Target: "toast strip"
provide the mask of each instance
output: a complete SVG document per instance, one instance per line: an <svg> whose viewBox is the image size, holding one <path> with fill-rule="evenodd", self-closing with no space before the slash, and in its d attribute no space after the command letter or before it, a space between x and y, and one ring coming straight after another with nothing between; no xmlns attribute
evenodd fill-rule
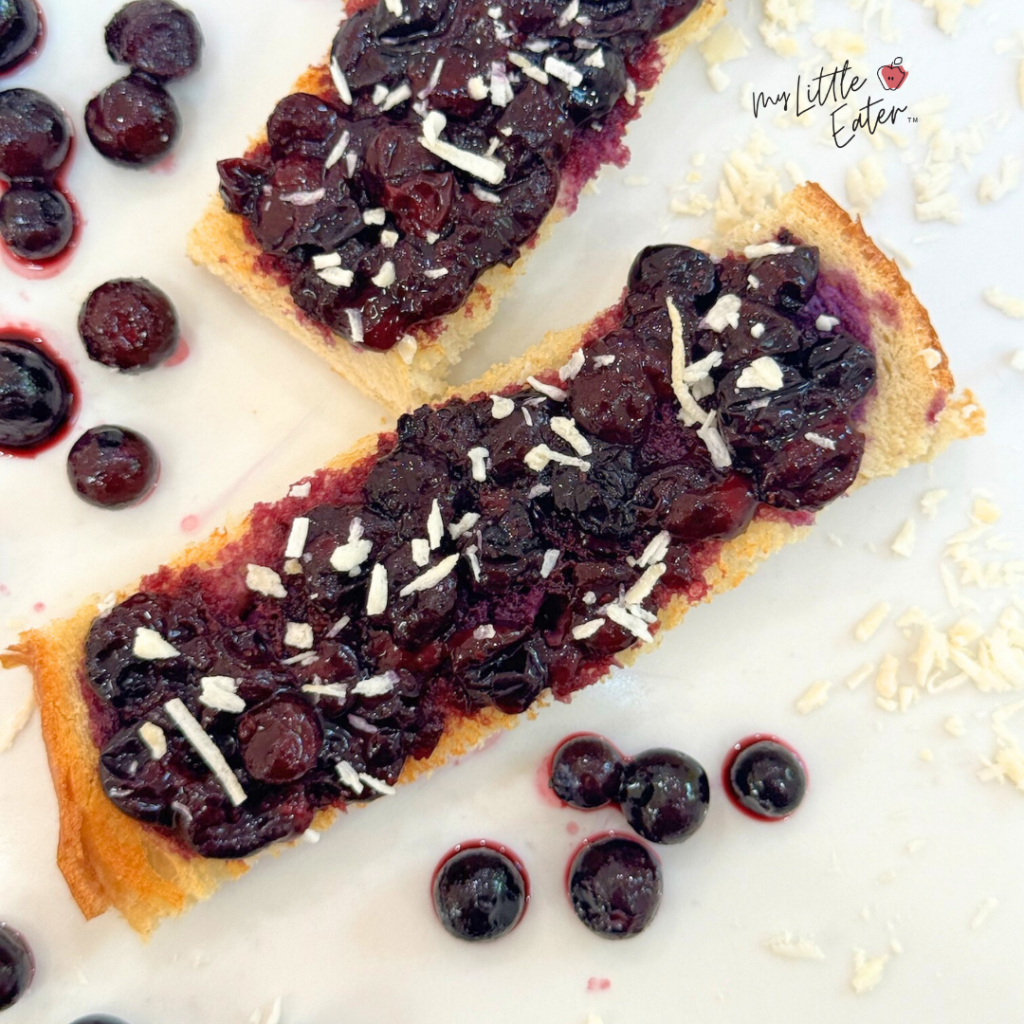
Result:
<svg viewBox="0 0 1024 1024"><path fill-rule="evenodd" d="M0 659L5 668L24 664L31 669L60 810L59 863L74 896L87 918L115 906L140 933L150 932L163 916L180 912L193 902L209 896L222 881L246 871L251 861L224 862L184 856L169 840L118 811L102 791L97 770L98 752L90 735L89 713L82 695L82 649L99 604L94 598L69 619L22 635L20 643ZM848 273L863 292L877 354L878 380L863 426L868 444L856 485L893 473L915 461L932 458L952 440L982 433L984 414L968 391L955 396L949 366L927 315L894 264L883 256L862 230L817 185L806 185L783 197L780 205L722 242L727 249L765 241L785 227L807 244L819 247L823 271ZM756 518L741 535L722 544L716 561L705 570L706 600L733 587L777 549L803 536L807 528L780 519ZM519 360L493 369L479 381L449 393L449 397L495 392L534 373L564 364L587 334L587 327L551 334ZM408 783L482 743L494 731L514 725L519 719L491 709L451 722L431 757L407 762L399 782ZM169 563L172 570L210 561L247 530L246 519L189 548ZM377 437L367 437L331 464L336 468L356 467L376 452ZM660 611L657 638L682 619L691 602L677 595ZM644 647L637 645L619 654L619 662L629 665ZM313 826L324 829L336 816L336 811L321 811ZM931 348L941 356L934 368L920 353ZM134 585L116 595L122 599L135 591Z"/></svg>
<svg viewBox="0 0 1024 1024"><path fill-rule="evenodd" d="M397 414L442 397L446 389L449 370L458 362L476 335L490 324L500 303L525 268L527 254L547 239L556 224L574 208L578 181L568 190L563 179L560 195L535 236L512 267L497 265L483 272L463 307L414 332L418 347L411 355L399 345L385 352L367 351L331 334L328 329L310 320L296 307L287 286L255 268L263 250L246 238L243 218L226 212L219 197L214 197L189 236L188 253L193 261L216 275L260 312L329 363L341 376ZM689 45L704 38L725 12L724 0L704 0L685 20L655 41L666 70ZM294 92L321 92L326 68L313 66L298 79ZM644 102L650 93L640 93L638 103ZM265 134L253 141L264 141Z"/></svg>

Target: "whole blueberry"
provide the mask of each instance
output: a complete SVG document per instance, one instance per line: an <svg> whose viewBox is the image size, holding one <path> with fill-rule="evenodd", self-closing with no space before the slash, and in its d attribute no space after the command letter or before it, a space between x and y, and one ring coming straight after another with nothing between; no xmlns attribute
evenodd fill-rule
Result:
<svg viewBox="0 0 1024 1024"><path fill-rule="evenodd" d="M139 503L152 491L158 477L159 461L155 451L148 440L136 432L117 426L107 425L91 428L80 436L69 453L67 465L69 481L78 495L90 504L109 509L123 509Z"/></svg>
<svg viewBox="0 0 1024 1024"><path fill-rule="evenodd" d="M443 927L455 937L469 941L494 940L514 928L524 914L528 900L527 884L522 871L508 855L489 847L473 846L458 851L442 865L434 880L433 897L436 913Z"/></svg>
<svg viewBox="0 0 1024 1024"><path fill-rule="evenodd" d="M0 175L8 180L20 178L51 179L66 159L70 144L70 126L62 110L47 97L33 89L15 88L0 92Z"/></svg>
<svg viewBox="0 0 1024 1024"><path fill-rule="evenodd" d="M735 799L744 809L757 816L772 819L785 818L797 809L804 798L807 782L805 766L795 752L776 740L766 739L751 744L740 751L730 767L728 781Z"/></svg>
<svg viewBox="0 0 1024 1024"><path fill-rule="evenodd" d="M10 70L28 56L39 37L41 29L39 10L34 0L0 0L0 73Z"/></svg>
<svg viewBox="0 0 1024 1024"><path fill-rule="evenodd" d="M0 236L12 253L26 260L46 260L56 256L66 249L74 234L74 215L68 199L59 191L38 185L24 183L10 188L0 199Z"/></svg>
<svg viewBox="0 0 1024 1024"><path fill-rule="evenodd" d="M8 1008L18 1001L31 984L35 970L34 958L26 940L19 932L0 921L0 1011Z"/></svg>
<svg viewBox="0 0 1024 1024"><path fill-rule="evenodd" d="M569 895L576 914L589 929L605 938L626 938L640 933L652 922L660 905L663 886L660 865L651 852L641 843L624 837L610 835L586 842L576 855L569 869Z"/></svg>
<svg viewBox="0 0 1024 1024"><path fill-rule="evenodd" d="M0 448L29 449L41 444L59 432L67 422L73 403L73 394L66 372L40 346L22 338L0 337Z"/></svg>
<svg viewBox="0 0 1024 1024"><path fill-rule="evenodd" d="M126 372L137 372L153 368L173 353L179 340L178 319L173 305L166 294L146 279L115 279L102 284L91 293L81 308L78 323L79 332L90 358L104 365Z"/></svg>
<svg viewBox="0 0 1024 1024"><path fill-rule="evenodd" d="M158 82L143 74L134 72L107 87L88 103L85 114L86 131L93 145L102 156L119 165L130 167L148 166L160 160L171 150L180 133L180 119L177 107L167 90Z"/></svg>
<svg viewBox="0 0 1024 1024"><path fill-rule="evenodd" d="M133 0L116 13L106 27L105 40L109 55L117 63L128 65L135 71L142 71L164 82L185 77L199 66L203 39L197 20L191 12L168 0Z"/></svg>
<svg viewBox="0 0 1024 1024"><path fill-rule="evenodd" d="M669 749L655 749L644 752L627 765L622 788L622 810L633 829L649 841L664 844L683 842L701 826L707 813L710 793L708 777L702 766L688 755Z"/></svg>
<svg viewBox="0 0 1024 1024"><path fill-rule="evenodd" d="M610 742L598 735L588 734L569 738L559 746L553 757L549 786L565 804L582 809L593 809L618 801L623 777L623 763L620 754Z"/></svg>

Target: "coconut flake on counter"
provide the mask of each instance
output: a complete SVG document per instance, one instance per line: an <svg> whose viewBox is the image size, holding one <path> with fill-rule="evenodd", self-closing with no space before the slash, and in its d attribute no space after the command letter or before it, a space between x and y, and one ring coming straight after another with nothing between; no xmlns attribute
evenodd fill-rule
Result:
<svg viewBox="0 0 1024 1024"><path fill-rule="evenodd" d="M388 577L386 567L378 562L372 569L367 593L366 614L370 616L382 614L386 610L388 602Z"/></svg>
<svg viewBox="0 0 1024 1024"><path fill-rule="evenodd" d="M812 683L796 701L796 710L803 716L825 705L828 699L831 682L822 680Z"/></svg>
<svg viewBox="0 0 1024 1024"><path fill-rule="evenodd" d="M246 705L244 700L237 695L238 681L232 677L215 675L202 677L200 681L201 691L199 698L199 702L210 709L238 714L245 710Z"/></svg>
<svg viewBox="0 0 1024 1024"><path fill-rule="evenodd" d="M176 697L164 703L164 710L213 773L235 807L239 806L246 801L247 796L239 781L232 771L221 751L180 699Z"/></svg>
<svg viewBox="0 0 1024 1024"><path fill-rule="evenodd" d="M406 597L418 592L431 589L439 584L452 572L459 559L460 555L456 553L446 557L435 566L415 578L403 587L399 593L399 597Z"/></svg>
<svg viewBox="0 0 1024 1024"><path fill-rule="evenodd" d="M774 392L780 390L783 386L783 370L771 356L761 356L754 360L743 369L736 380L736 389L760 389Z"/></svg>
<svg viewBox="0 0 1024 1024"><path fill-rule="evenodd" d="M146 747L152 759L159 761L166 755L167 749L166 733L159 725L145 720L138 728L138 734L140 739Z"/></svg>
<svg viewBox="0 0 1024 1024"><path fill-rule="evenodd" d="M787 931L775 935L766 942L766 948L773 954L782 958L812 960L825 960L825 955L818 944L812 940L804 937L796 936Z"/></svg>
<svg viewBox="0 0 1024 1024"><path fill-rule="evenodd" d="M891 550L895 553L903 557L910 557L912 556L916 540L916 523L912 518L908 518L903 525L891 545Z"/></svg>
<svg viewBox="0 0 1024 1024"><path fill-rule="evenodd" d="M876 957L869 958L864 950L856 947L853 951L854 961L854 970L851 979L851 986L856 995L862 995L874 989L882 979L884 969L889 959L889 953L883 953Z"/></svg>
<svg viewBox="0 0 1024 1024"><path fill-rule="evenodd" d="M1009 295L998 288L993 287L984 290L983 297L989 305L1009 317L1017 319L1024 318L1024 300Z"/></svg>
<svg viewBox="0 0 1024 1024"><path fill-rule="evenodd" d="M180 652L175 648L155 630L147 627L137 627L134 636L132 651L133 656L142 660L163 660L177 657Z"/></svg>

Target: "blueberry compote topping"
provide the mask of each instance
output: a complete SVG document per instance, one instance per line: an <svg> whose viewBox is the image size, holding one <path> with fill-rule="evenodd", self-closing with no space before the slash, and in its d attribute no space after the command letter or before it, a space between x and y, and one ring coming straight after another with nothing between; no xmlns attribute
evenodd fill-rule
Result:
<svg viewBox="0 0 1024 1024"><path fill-rule="evenodd" d="M23 936L19 932L0 921L0 1011L8 1008L18 1001L30 985L34 975L35 965L31 950Z"/></svg>
<svg viewBox="0 0 1024 1024"><path fill-rule="evenodd" d="M163 81L183 78L196 69L200 61L203 39L198 23L191 12L168 0L133 0L114 15L104 31L108 53L114 61Z"/></svg>
<svg viewBox="0 0 1024 1024"><path fill-rule="evenodd" d="M154 368L174 352L179 340L179 326L176 312L168 296L146 279L115 279L102 284L91 293L81 308L78 323L79 332L90 358L104 365L126 372L136 372Z"/></svg>
<svg viewBox="0 0 1024 1024"><path fill-rule="evenodd" d="M701 765L688 755L669 749L653 749L640 754L626 766L622 790L621 808L630 825L638 834L652 842L663 844L675 844L687 839L701 826L707 813L710 795L708 777Z"/></svg>
<svg viewBox="0 0 1024 1024"><path fill-rule="evenodd" d="M168 154L180 134L180 119L176 103L160 82L143 73L134 72L107 87L88 103L85 113L85 125L89 139L100 154L116 164L132 167L141 167L153 164Z"/></svg>
<svg viewBox="0 0 1024 1024"><path fill-rule="evenodd" d="M37 179L51 182L68 155L72 133L64 112L45 96L33 89L15 88L0 92L0 176L9 181L16 179Z"/></svg>
<svg viewBox="0 0 1024 1024"><path fill-rule="evenodd" d="M776 737L758 735L735 745L727 759L723 773L726 790L740 809L757 818L776 820L788 817L800 806L806 792L807 778L805 765L795 751Z"/></svg>
<svg viewBox="0 0 1024 1024"><path fill-rule="evenodd" d="M67 424L73 405L73 392L66 372L41 346L21 337L0 336L0 450L26 451L38 448L54 438Z"/></svg>
<svg viewBox="0 0 1024 1024"><path fill-rule="evenodd" d="M585 734L569 738L558 747L553 756L549 784L558 798L570 806L587 810L598 808L619 800L623 774L623 760L621 755L609 741L595 734Z"/></svg>
<svg viewBox="0 0 1024 1024"><path fill-rule="evenodd" d="M604 938L619 939L639 934L652 922L660 905L663 887L660 863L643 844L631 839L611 834L586 841L574 858L569 869L569 895L576 914L589 929Z"/></svg>
<svg viewBox="0 0 1024 1024"><path fill-rule="evenodd" d="M153 490L159 473L159 460L150 442L137 432L118 426L108 425L89 429L78 438L68 455L67 470L71 486L81 498L90 504L109 509L122 509L139 503Z"/></svg>
<svg viewBox="0 0 1024 1024"><path fill-rule="evenodd" d="M281 101L267 123L267 143L243 158L220 162L221 192L227 211L244 216L255 240L288 284L298 308L337 334L376 349L389 349L417 325L461 307L483 270L500 263L511 265L557 200L562 173L589 147L602 147L602 159L613 159L625 123L636 113L636 81L650 86L657 71L650 42L691 13L698 0L513 0L496 6L486 0L382 0L344 21L333 43L329 77Z"/></svg>
<svg viewBox="0 0 1024 1024"><path fill-rule="evenodd" d="M605 674L618 652L650 640L669 599L698 600L721 541L744 530L761 503L802 513L838 496L855 477L864 441L853 420L874 376L872 352L831 323L825 332L801 303L815 295L817 251L787 244L771 255L714 261L693 249L669 245L643 251L632 270L625 300L562 369L530 384L405 415L373 454L348 471L325 471L277 505L256 508L247 531L208 564L156 573L138 593L93 622L85 660L106 793L128 814L176 832L185 845L210 856L238 856L305 830L318 808L387 796L409 758L429 756L445 728L484 709L523 713L545 688L561 699Z"/></svg>
<svg viewBox="0 0 1024 1024"><path fill-rule="evenodd" d="M14 68L30 55L42 31L40 12L35 0L0 0L0 73L6 72Z"/></svg>
<svg viewBox="0 0 1024 1024"><path fill-rule="evenodd" d="M458 846L439 867L434 879L432 892L434 907L441 924L452 936L469 941L481 941L495 939L505 934L519 923L528 906L529 892L525 872L516 858L505 848L477 842Z"/></svg>

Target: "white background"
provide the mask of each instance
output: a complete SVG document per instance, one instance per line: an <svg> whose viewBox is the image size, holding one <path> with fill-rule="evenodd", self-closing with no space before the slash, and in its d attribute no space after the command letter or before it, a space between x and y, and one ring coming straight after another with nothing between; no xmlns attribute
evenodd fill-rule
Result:
<svg viewBox="0 0 1024 1024"><path fill-rule="evenodd" d="M993 285L1024 296L1020 251L1024 189L988 208L974 199L978 178L1021 142L1024 113L1014 91L1019 57L994 54L993 41L1024 27L1017 0L988 0L964 14L957 39L941 35L920 2L893 0L899 44L867 34L870 69L901 55L911 74L899 101L949 95L951 130L1004 110L1011 119L953 184L966 215L961 227L914 222L910 168L891 145L881 154L891 186L866 221L868 229L911 256L910 280L931 313L959 381L975 389L989 411L990 435L949 450L930 473L920 466L827 509L812 540L784 552L738 590L700 609L640 667L543 714L472 759L343 822L317 845L286 851L142 944L115 915L85 925L54 864L57 816L36 719L0 763L0 916L26 932L39 958L36 984L3 1024L62 1024L89 1011L117 1012L133 1024L232 1024L280 994L286 1024L512 1024L580 1024L593 1012L609 1024L793 1021L1017 1020L1023 997L1020 964L1022 794L973 777L993 742L985 716L998 704L966 690L924 702L902 717L876 710L869 683L853 694L837 684L854 667L904 643L891 623L863 651L851 639L852 624L879 599L945 612L937 565L943 539L966 524L972 487L992 490L1012 536L1022 511L1020 419L1024 380L1007 362L1023 341L1021 326L982 304L981 290ZM335 0L192 0L208 41L202 73L173 88L186 124L172 171L132 173L106 164L83 142L68 180L87 222L72 265L54 281L26 282L0 265L0 323L34 323L73 366L84 398L79 428L110 421L141 429L159 448L165 470L157 493L138 509L110 514L77 501L63 476L71 439L34 461L0 459L0 643L138 575L262 497L270 498L361 435L385 424L383 413L184 258L185 235L215 186L214 159L239 153L302 67L323 55L338 18ZM709 155L702 187L713 194L722 158L749 136L754 120L740 105L741 82L774 91L792 87L798 69L761 46L754 3L733 0L731 15L755 45L746 59L726 67L733 84L720 95L708 88L704 60L690 52L671 70L630 138L634 161L625 173L612 169L538 255L465 367L465 379L551 330L584 320L616 299L632 256L643 244L706 234L706 224L669 216L667 187L685 178L693 152ZM643 937L620 944L598 940L578 925L565 900L562 875L575 842L568 825L595 832L617 821L609 812L583 817L542 802L535 772L557 740L577 729L603 730L628 752L667 743L695 754L714 776L711 812L702 831L684 846L664 850L666 895L659 919ZM433 919L426 893L435 861L456 842L481 835L508 842L529 865L533 903L517 932L490 947L467 946L448 938ZM181 366L123 379L86 360L75 331L76 309L94 285L116 275L147 275L176 299L192 354ZM106 0L44 0L50 30L42 58L6 83L39 87L71 111L79 134L85 101L118 73L105 55L101 29L116 5ZM812 788L802 811L784 826L764 827L733 811L716 780L728 744L755 730L777 731L795 743L811 766ZM846 169L871 151L863 140L840 152L815 129L781 129L762 117L770 139L842 201ZM922 520L914 558L899 560L887 546L926 488L952 491L937 522ZM902 945L875 992L859 998L849 989L853 947L883 953L894 934ZM783 930L814 937L827 955L823 963L782 961L766 951L765 940ZM793 701L814 679L837 682L827 706L804 718ZM26 673L0 675L0 725L25 700ZM818 0L815 28L860 25L844 1ZM990 895L1000 903L981 930L969 928L976 909ZM952 740L940 727L954 710L966 721L967 736ZM591 976L610 979L608 990L587 993ZM202 525L186 535L180 521L194 514ZM647 187L628 187L627 175L648 176Z"/></svg>

